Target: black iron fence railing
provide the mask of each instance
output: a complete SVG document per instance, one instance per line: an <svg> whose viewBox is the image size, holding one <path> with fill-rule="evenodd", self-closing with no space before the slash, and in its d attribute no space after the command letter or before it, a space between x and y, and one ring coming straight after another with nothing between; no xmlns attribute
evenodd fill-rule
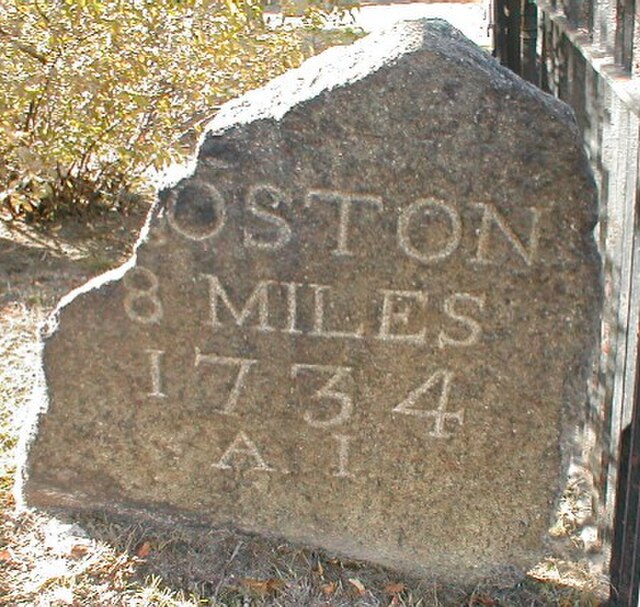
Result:
<svg viewBox="0 0 640 607"><path fill-rule="evenodd" d="M635 400L632 423L622 432L617 489L615 519L613 533L613 547L610 567L611 577L611 604L621 607L637 607L639 603L640 569L640 372L636 377Z"/></svg>
<svg viewBox="0 0 640 607"><path fill-rule="evenodd" d="M636 124L635 131L612 126L621 114L608 105L610 87L605 94L591 58L604 58L616 77L640 82L640 21L635 0L493 0L491 13L494 55L504 65L528 80L556 94L574 106L593 160L600 163L600 174L605 184L601 191L601 203L605 217L615 188L632 192L617 198L613 206L623 200L633 221L630 244L622 254L629 263L618 266L629 273L628 283L640 282L637 276L640 254L640 170L636 165L640 159L640 129L636 118L624 124ZM625 392L622 402L603 402L605 420L623 419L621 436L616 435L607 452L611 464L604 464L603 485L608 493L615 484L615 511L613 515L613 529L606 529L611 541L610 577L611 585L610 606L615 607L640 607L640 339L636 340L637 323L630 322L624 327L622 340L627 346L627 352L638 350L638 355L623 369L625 377L611 380L636 387ZM614 149L623 150L614 164L615 170L609 172L601 140L605 133L622 133L636 143L626 142ZM571 53L567 47L582 44L590 46L589 53ZM636 297L627 299L627 306L640 307L640 290L636 287ZM639 105L632 100L628 115L640 113ZM564 26L557 28L549 15L559 15ZM538 30L543 42L541 53L537 47ZM623 156L633 153L632 161L625 164ZM607 474L607 466L613 466L614 474ZM554 58L546 65L549 52ZM587 67L576 68L582 61ZM612 433L612 428L605 428L605 433Z"/></svg>
<svg viewBox="0 0 640 607"><path fill-rule="evenodd" d="M537 21L537 6L535 0L494 0L493 7L492 23L494 36L494 55L501 63L527 80L537 83L539 78L538 73L536 50L538 25Z"/></svg>

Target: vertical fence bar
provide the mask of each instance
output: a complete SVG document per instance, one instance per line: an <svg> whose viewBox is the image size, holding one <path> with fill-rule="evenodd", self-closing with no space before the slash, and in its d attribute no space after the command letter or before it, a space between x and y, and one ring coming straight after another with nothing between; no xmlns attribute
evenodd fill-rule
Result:
<svg viewBox="0 0 640 607"><path fill-rule="evenodd" d="M637 607L639 599L640 573L640 371L636 375L634 407L631 424L625 428L622 434L620 453L620 463L618 475L616 507L611 565L611 577L612 593L610 603L618 607Z"/></svg>
<svg viewBox="0 0 640 607"><path fill-rule="evenodd" d="M537 53L538 13L536 0L493 0L493 33L494 55L501 63L527 80L538 85L540 79Z"/></svg>
<svg viewBox="0 0 640 607"><path fill-rule="evenodd" d="M635 344L636 356L629 374L635 369L635 376L632 384L626 392L625 400L630 401L631 411L627 416L620 436L614 520L612 539L612 553L610 565L611 583L610 604L619 607L640 607L640 339L629 339ZM633 227L634 233L630 244L632 251L630 263L627 271L632 278L637 275L640 263L640 191L637 184L633 189L634 194L628 202L634 208ZM638 333L637 316L631 313L630 318L635 318L636 322L630 321L627 329ZM640 306L636 289L631 290L637 294L629 300L630 306ZM636 136L640 136L640 132L636 131Z"/></svg>
<svg viewBox="0 0 640 607"><path fill-rule="evenodd" d="M521 38L522 14L521 5L524 0L495 0L493 18L494 48L493 54L502 64L520 75L522 68L521 47Z"/></svg>
<svg viewBox="0 0 640 607"><path fill-rule="evenodd" d="M523 0L522 21L521 35L522 43L522 77L527 80L535 84L539 84L539 77L537 51L538 15L536 0Z"/></svg>
<svg viewBox="0 0 640 607"><path fill-rule="evenodd" d="M627 72L631 72L633 56L635 22L636 0L617 0L615 43L614 55L616 63L624 67Z"/></svg>
<svg viewBox="0 0 640 607"><path fill-rule="evenodd" d="M507 53L506 33L507 29L507 17L506 0L493 0L492 7L493 12L492 17L493 39L493 54L503 66L505 65Z"/></svg>
<svg viewBox="0 0 640 607"><path fill-rule="evenodd" d="M522 67L521 56L521 38L520 31L522 15L521 6L522 0L507 0L508 15L507 24L507 46L506 65L517 74L521 74Z"/></svg>

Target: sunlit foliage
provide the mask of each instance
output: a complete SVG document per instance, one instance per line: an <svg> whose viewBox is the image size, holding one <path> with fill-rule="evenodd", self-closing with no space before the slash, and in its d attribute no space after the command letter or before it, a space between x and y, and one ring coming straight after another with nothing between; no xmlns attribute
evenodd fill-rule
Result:
<svg viewBox="0 0 640 607"><path fill-rule="evenodd" d="M303 57L299 33L291 28L266 25L261 0L4 0L0 5L0 208L6 215L40 219L66 212L96 207L121 208L151 167L158 169L183 156L199 130L211 118L220 103L299 63ZM315 0L305 9L309 20L316 23L336 6Z"/></svg>

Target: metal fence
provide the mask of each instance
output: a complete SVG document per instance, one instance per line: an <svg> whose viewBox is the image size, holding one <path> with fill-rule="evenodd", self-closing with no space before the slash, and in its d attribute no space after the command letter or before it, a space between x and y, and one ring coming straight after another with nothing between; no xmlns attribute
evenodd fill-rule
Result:
<svg viewBox="0 0 640 607"><path fill-rule="evenodd" d="M640 76L640 18L636 18L636 0L492 0L494 36L494 44L495 54L503 64L530 81L537 82L541 75L539 67L536 63L536 31L538 27L537 13L539 4L546 13L560 15L568 29L587 36L590 43L605 55L611 55L614 65L622 67L631 77Z"/></svg>
<svg viewBox="0 0 640 607"><path fill-rule="evenodd" d="M636 377L636 400L631 424L623 431L621 443L615 518L613 533L613 549L610 565L612 594L610 602L614 605L634 607L639 604L640 566L640 373Z"/></svg>
<svg viewBox="0 0 640 607"><path fill-rule="evenodd" d="M640 345L638 338L640 303L640 16L634 0L492 0L492 21L495 56L505 65L525 78L567 102L574 108L595 175L599 194L600 214L596 236L603 259L605 299L601 330L602 351L594 375L584 435L591 446L580 455L594 475L594 510L604 545L610 547L611 606L639 607L640 565Z"/></svg>
<svg viewBox="0 0 640 607"><path fill-rule="evenodd" d="M495 0L492 4L492 23L494 42L494 54L501 63L528 80L537 84L539 77L536 48L538 26L537 5L535 0Z"/></svg>

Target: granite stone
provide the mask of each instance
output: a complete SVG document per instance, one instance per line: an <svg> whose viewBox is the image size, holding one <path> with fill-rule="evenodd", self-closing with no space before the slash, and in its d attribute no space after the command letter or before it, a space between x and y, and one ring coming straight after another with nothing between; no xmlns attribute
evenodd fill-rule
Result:
<svg viewBox="0 0 640 607"><path fill-rule="evenodd" d="M169 172L132 260L63 300L44 338L43 363L47 387L25 469L24 494L29 505L67 510L97 508L112 512L232 526L443 579L469 583L511 569L523 571L546 553L550 525L585 408L601 303L600 262L592 232L597 218L594 184L570 109L512 74L443 21L407 21L345 47L331 49L255 91L226 104L206 130L192 164Z"/></svg>

